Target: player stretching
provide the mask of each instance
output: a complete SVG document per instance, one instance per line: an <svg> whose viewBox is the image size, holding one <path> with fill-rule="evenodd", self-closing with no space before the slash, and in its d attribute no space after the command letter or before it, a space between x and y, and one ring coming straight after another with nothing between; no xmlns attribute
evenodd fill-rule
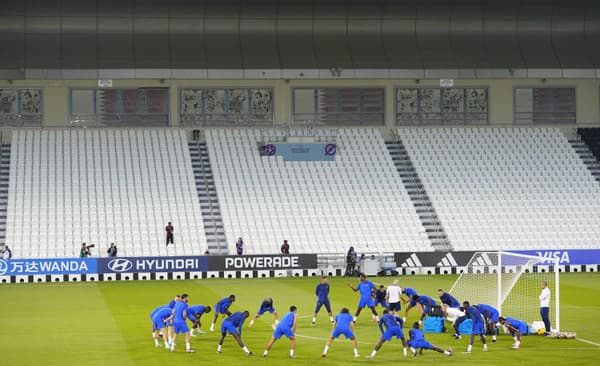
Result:
<svg viewBox="0 0 600 366"><path fill-rule="evenodd" d="M486 321L486 335L492 335L492 343L496 343L497 339L496 338L497 331L496 324L499 319L499 313L497 309L489 305L485 304L478 304L476 306L483 316Z"/></svg>
<svg viewBox="0 0 600 366"><path fill-rule="evenodd" d="M200 319L202 315L211 311L211 307L202 305L190 306L187 312L187 316L189 320L193 323L190 331L190 335L194 338L194 329L198 334L202 334L206 333L200 330L201 324Z"/></svg>
<svg viewBox="0 0 600 366"><path fill-rule="evenodd" d="M325 307L329 315L330 322L333 323L334 321L329 298L329 294L330 288L328 282L328 278L326 276L322 277L322 278L320 283L316 286L315 293L317 297L317 301L314 314L312 320L312 325L315 325L316 319L319 312L322 306L326 306Z"/></svg>
<svg viewBox="0 0 600 366"><path fill-rule="evenodd" d="M223 342L225 338L228 333L235 339L238 344L248 356L254 355L244 344L241 337L242 330L244 321L250 316L248 311L243 312L236 312L232 314L226 319L222 322L221 329L221 337L219 341L217 349L217 353L222 353L222 348Z"/></svg>
<svg viewBox="0 0 600 366"><path fill-rule="evenodd" d="M413 357L417 357L417 349L419 349L419 354L423 355L422 354L423 349L430 349L449 356L452 356L453 352L451 348L446 351L440 348L433 345L429 342L424 339L424 333L420 330L420 326L418 322L415 322L412 329L409 332L409 338L408 345L410 346Z"/></svg>
<svg viewBox="0 0 600 366"><path fill-rule="evenodd" d="M372 298L372 293L375 288L375 286L372 282L367 280L365 275L361 273L360 278L360 282L355 289L349 282L348 285L354 292L360 291L360 298L358 306L353 321L356 322L357 318L361 312L364 307L369 307L372 312L373 316L373 320L378 321L379 318L375 309L374 302Z"/></svg>
<svg viewBox="0 0 600 366"><path fill-rule="evenodd" d="M487 347L485 335L485 321L482 314L480 312L476 307L470 305L468 301L463 301L463 307L467 316L472 320L472 331L467 351L462 353L470 354L472 350L472 346L476 335L479 335L481 340L483 343L483 351L487 353Z"/></svg>
<svg viewBox="0 0 600 366"><path fill-rule="evenodd" d="M453 337L457 339L462 339L459 328L461 323L468 318L467 317L461 307L457 308L451 307L445 304L442 305L442 310L445 315L447 320L451 322L455 330Z"/></svg>
<svg viewBox="0 0 600 366"><path fill-rule="evenodd" d="M515 341L515 342L511 347L511 349L519 349L521 341L522 334L527 334L528 328L527 323L523 321L517 320L513 318L508 317L504 318L505 317L499 317L498 320L500 323L506 327Z"/></svg>
<svg viewBox="0 0 600 366"><path fill-rule="evenodd" d="M423 324L423 319L430 313L431 309L437 305L437 302L432 298L428 296L422 295L413 295L412 299L417 305L421 311L421 315L420 317L419 324Z"/></svg>
<svg viewBox="0 0 600 366"><path fill-rule="evenodd" d="M402 288L402 292L401 299L404 305L405 304L409 303L408 304L404 312L403 322L407 322L407 315L410 309L416 306L416 301L412 300L413 296L417 295L418 297L418 294L414 289L406 287L407 288Z"/></svg>
<svg viewBox="0 0 600 366"><path fill-rule="evenodd" d="M271 348L274 343L284 335L290 339L290 349L289 358L295 358L295 346L296 340L294 332L295 332L297 320L297 306L290 306L290 312L284 315L279 324L276 328L271 338L265 348L263 355L263 357L267 357L267 355Z"/></svg>
<svg viewBox="0 0 600 366"><path fill-rule="evenodd" d="M378 289L375 292L375 298L374 305L375 307L379 304L385 309L389 307L386 301L387 292L385 287L384 285L380 285Z"/></svg>
<svg viewBox="0 0 600 366"><path fill-rule="evenodd" d="M152 312L151 319L153 326L153 336L155 347L161 347L158 341L159 337L159 333L162 333L162 337L165 345L165 349L169 349L170 347L169 341L167 337L167 332L163 331L169 321L172 320L172 309L165 307L159 307Z"/></svg>
<svg viewBox="0 0 600 366"><path fill-rule="evenodd" d="M275 323L276 326L278 323L278 314L276 310L274 309L273 304L273 299L271 298L265 298L262 302L259 309L257 313L254 317L250 322L248 326L248 328L252 327L255 321L256 320L263 314L268 311L269 313L273 314Z"/></svg>
<svg viewBox="0 0 600 366"><path fill-rule="evenodd" d="M404 356L407 357L407 343L404 336L402 327L403 323L402 319L388 312L388 309L384 310L381 318L378 323L382 335L379 341L370 355L366 356L366 358L374 358L376 354L382 346L386 341L391 341L394 336L402 341ZM386 330L384 331L383 327L385 324Z"/></svg>
<svg viewBox="0 0 600 366"><path fill-rule="evenodd" d="M214 305L214 311L215 309L213 320L210 329L211 332L215 331L214 330L215 324L220 314L223 316L227 315L231 315L231 312L228 310L231 305L235 300L235 294L234 296L233 294L228 297L222 299Z"/></svg>
<svg viewBox="0 0 600 366"><path fill-rule="evenodd" d="M335 318L334 325L334 329L327 342L326 343L324 350L321 356L326 357L329 349L334 340L343 334L346 339L352 340L353 347L354 353L354 357L361 357L358 353L357 344L357 340L354 334L354 324L353 319L349 312L349 308L343 308L339 314Z"/></svg>
<svg viewBox="0 0 600 366"><path fill-rule="evenodd" d="M438 289L438 293L441 303L446 305L451 308L460 308L460 304L458 300L450 294L445 292L441 289Z"/></svg>
<svg viewBox="0 0 600 366"><path fill-rule="evenodd" d="M176 341L178 334L185 334L186 346L186 352L196 352L190 348L190 338L189 329L187 325L186 320L188 308L188 294L181 294L181 301L177 302L175 306L172 311L173 316L174 332L171 344L171 352L175 352Z"/></svg>

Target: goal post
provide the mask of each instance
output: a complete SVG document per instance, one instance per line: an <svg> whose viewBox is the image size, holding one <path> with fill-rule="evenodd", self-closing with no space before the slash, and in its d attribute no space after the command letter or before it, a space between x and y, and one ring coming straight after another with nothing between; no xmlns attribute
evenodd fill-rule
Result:
<svg viewBox="0 0 600 366"><path fill-rule="evenodd" d="M501 251L493 252L475 252L466 266L458 268L460 275L453 285L449 292L460 301L468 301L472 304L488 304L497 308L501 315L519 319L531 324L535 321L541 321L541 316L539 312L539 297L542 281L546 281L551 291L550 320L554 330L559 331L560 325L559 259Z"/></svg>

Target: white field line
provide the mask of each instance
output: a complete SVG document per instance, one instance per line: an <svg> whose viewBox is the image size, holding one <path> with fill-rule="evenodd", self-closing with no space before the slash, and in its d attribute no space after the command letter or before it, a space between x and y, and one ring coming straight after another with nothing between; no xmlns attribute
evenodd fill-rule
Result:
<svg viewBox="0 0 600 366"><path fill-rule="evenodd" d="M600 343L597 343L592 341L577 337L576 339L582 342L596 346L596 347L600 347Z"/></svg>

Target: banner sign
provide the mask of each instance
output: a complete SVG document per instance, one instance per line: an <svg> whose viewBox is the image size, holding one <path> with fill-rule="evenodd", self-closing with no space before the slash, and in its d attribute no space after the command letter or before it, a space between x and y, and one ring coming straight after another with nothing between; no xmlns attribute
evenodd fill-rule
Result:
<svg viewBox="0 0 600 366"><path fill-rule="evenodd" d="M317 254L300 254L298 255L261 255L227 256L220 256L208 257L208 271L214 271L245 270L271 270L294 269L302 269L317 268Z"/></svg>
<svg viewBox="0 0 600 366"><path fill-rule="evenodd" d="M179 257L127 257L105 258L98 258L98 273L127 273L150 272L199 272L206 271L208 262L207 257L201 256L184 256Z"/></svg>
<svg viewBox="0 0 600 366"><path fill-rule="evenodd" d="M477 251L454 251L452 252L411 252L395 253L395 261L399 267L459 267L466 266ZM511 250L505 252L547 258L549 259L535 264L544 265L549 265L553 263L551 259L559 258L561 265L585 265L600 264L600 249L565 249L561 250L537 250L517 251ZM486 261L485 257L481 257L482 265L497 265L491 260ZM509 265L509 263L504 264Z"/></svg>
<svg viewBox="0 0 600 366"><path fill-rule="evenodd" d="M334 143L275 143L273 144L266 144L264 148L265 154L269 156L282 156L285 161L333 161L337 152L337 145Z"/></svg>
<svg viewBox="0 0 600 366"><path fill-rule="evenodd" d="M72 274L93 274L97 273L97 259L87 258L70 258L68 259L56 258L50 259L16 259L4 260L0 259L0 276L27 275L49 275Z"/></svg>

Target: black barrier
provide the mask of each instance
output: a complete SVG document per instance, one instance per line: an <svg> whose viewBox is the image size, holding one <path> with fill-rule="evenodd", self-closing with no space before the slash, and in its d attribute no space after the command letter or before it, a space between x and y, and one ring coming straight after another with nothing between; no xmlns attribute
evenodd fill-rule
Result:
<svg viewBox="0 0 600 366"><path fill-rule="evenodd" d="M208 271L229 271L252 270L281 270L300 269L317 268L317 254L299 254L297 255L255 255L233 256L212 256L208 257Z"/></svg>

